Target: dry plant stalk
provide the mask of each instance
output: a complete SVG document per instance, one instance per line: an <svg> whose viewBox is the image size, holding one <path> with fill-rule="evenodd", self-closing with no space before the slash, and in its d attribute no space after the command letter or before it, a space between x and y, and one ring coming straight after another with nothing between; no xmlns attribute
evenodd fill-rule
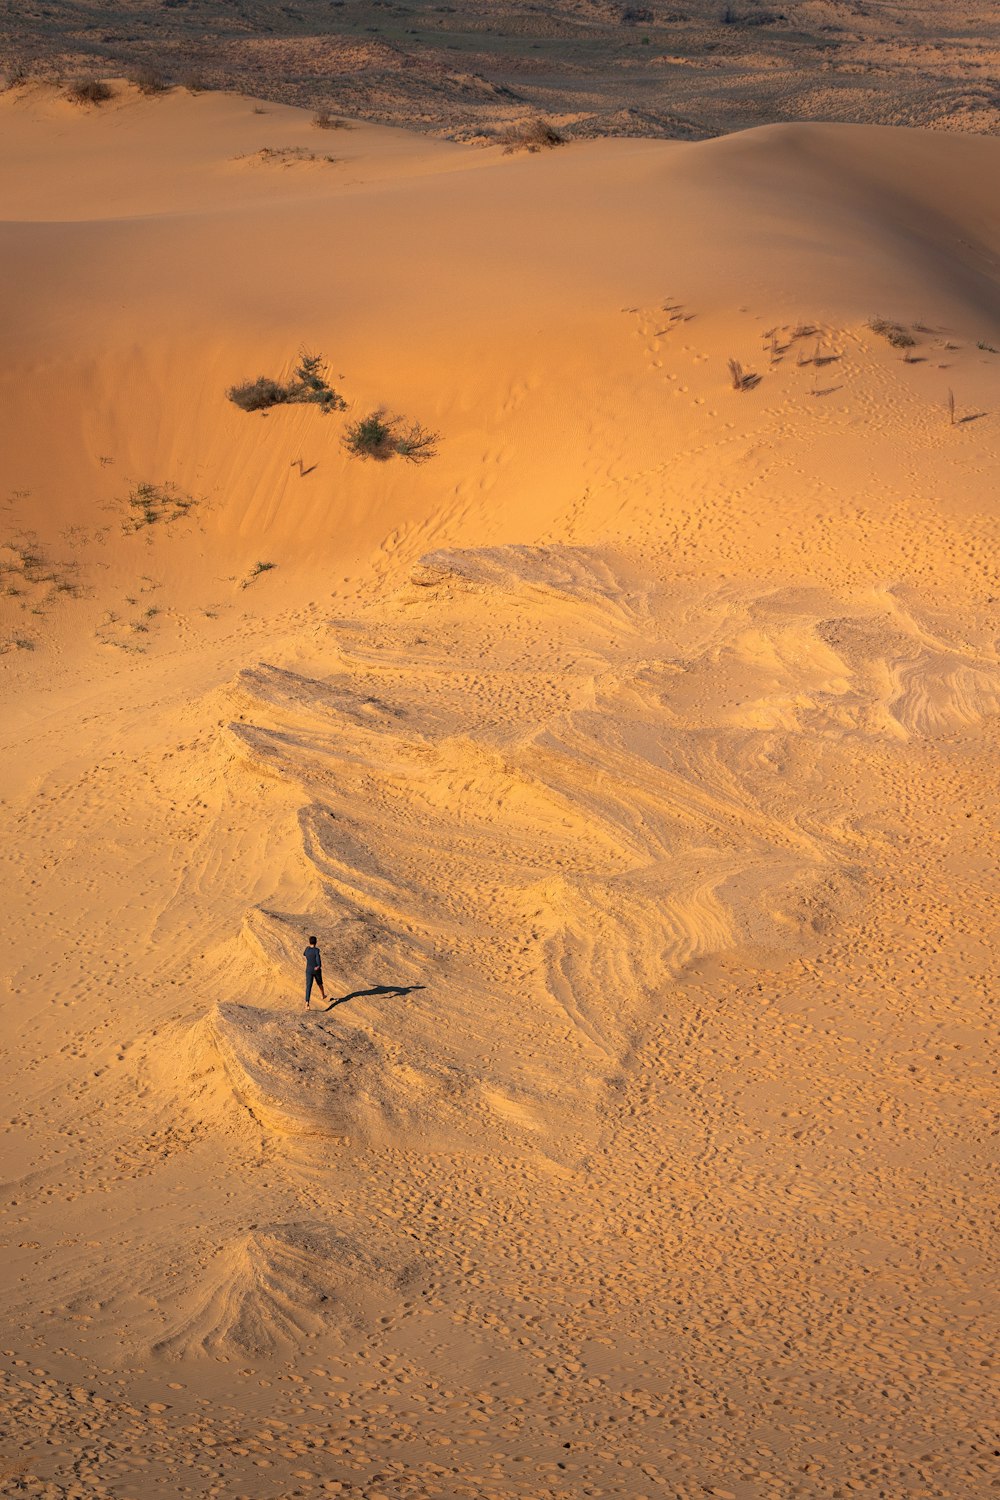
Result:
<svg viewBox="0 0 1000 1500"><path fill-rule="evenodd" d="M727 361L731 379L732 388L737 391L747 391L752 389L759 383L760 377L753 372L745 371L739 359L732 357Z"/></svg>

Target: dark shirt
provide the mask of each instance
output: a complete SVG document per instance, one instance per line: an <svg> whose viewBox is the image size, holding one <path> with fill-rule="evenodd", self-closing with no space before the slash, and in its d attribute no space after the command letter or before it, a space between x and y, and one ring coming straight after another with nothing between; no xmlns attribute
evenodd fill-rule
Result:
<svg viewBox="0 0 1000 1500"><path fill-rule="evenodd" d="M308 945L304 950L304 956L306 960L306 967L307 973L313 973L321 969L321 956L317 945Z"/></svg>

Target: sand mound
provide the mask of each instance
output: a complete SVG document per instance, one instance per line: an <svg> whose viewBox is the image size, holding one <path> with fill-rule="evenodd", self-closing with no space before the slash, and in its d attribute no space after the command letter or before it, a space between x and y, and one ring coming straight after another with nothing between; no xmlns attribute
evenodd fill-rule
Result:
<svg viewBox="0 0 1000 1500"><path fill-rule="evenodd" d="M384 1145L394 1142L417 1147L431 1143L442 1128L442 1103L462 1089L459 1079L449 1085L444 1069L435 1077L401 1062L398 1049L353 1027L338 1026L316 1014L291 1017L285 1011L271 1012L229 1003L220 1005L209 1019L208 1033L217 1048L236 1096L267 1128L292 1135L324 1135L359 1144Z"/></svg>
<svg viewBox="0 0 1000 1500"><path fill-rule="evenodd" d="M396 1264L337 1231L308 1223L259 1226L221 1250L207 1271L202 1287L190 1298L191 1308L181 1313L170 1332L155 1345L155 1352L178 1358L201 1355L226 1356L266 1356L301 1345L302 1340L322 1332L346 1334L388 1324L400 1310L404 1295L415 1288L420 1275L415 1265Z"/></svg>

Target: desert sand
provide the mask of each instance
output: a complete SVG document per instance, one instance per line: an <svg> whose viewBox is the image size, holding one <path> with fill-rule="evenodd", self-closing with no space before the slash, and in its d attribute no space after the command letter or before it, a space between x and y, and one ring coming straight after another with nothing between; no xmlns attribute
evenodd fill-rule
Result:
<svg viewBox="0 0 1000 1500"><path fill-rule="evenodd" d="M2 1492L35 1496L538 1500L980 1496L992 1492L995 1079L1000 585L996 576L1000 361L1000 141L971 135L836 124L774 125L704 142L613 139L512 155L369 124L319 131L307 111L223 93L141 95L124 84L92 110L36 83L0 95L2 820ZM225 392L259 375L288 380L303 349L320 356L346 411L298 403L247 413ZM436 437L426 461L363 459L344 447L352 424L381 409ZM301 950L315 931L334 1008L303 1010Z"/></svg>

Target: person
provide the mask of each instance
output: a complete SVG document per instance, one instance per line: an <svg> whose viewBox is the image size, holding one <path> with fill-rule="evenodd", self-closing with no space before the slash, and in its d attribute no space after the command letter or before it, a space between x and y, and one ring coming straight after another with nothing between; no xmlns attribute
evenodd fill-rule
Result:
<svg viewBox="0 0 1000 1500"><path fill-rule="evenodd" d="M322 963L316 936L309 936L308 945L304 950L304 955L306 962L306 985L305 1002L306 1008L310 1008L310 998L313 985L316 985L322 998L326 1000L322 974Z"/></svg>

